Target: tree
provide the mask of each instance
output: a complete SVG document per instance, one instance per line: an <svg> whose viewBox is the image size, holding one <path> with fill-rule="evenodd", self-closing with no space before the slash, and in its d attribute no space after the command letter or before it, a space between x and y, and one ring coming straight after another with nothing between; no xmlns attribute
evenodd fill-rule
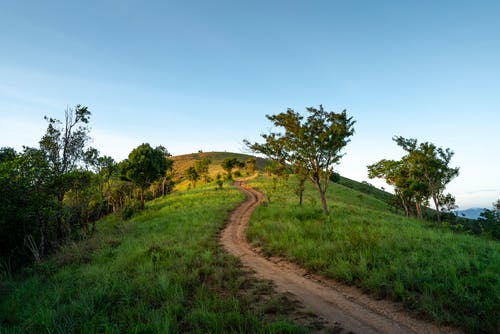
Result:
<svg viewBox="0 0 500 334"><path fill-rule="evenodd" d="M227 175L228 179L232 179L232 170L235 168L240 166L240 163L237 158L226 158L221 162L221 166L227 173Z"/></svg>
<svg viewBox="0 0 500 334"><path fill-rule="evenodd" d="M209 166L211 162L212 161L208 158L203 158L203 159L196 161L194 167L196 171L199 176L199 178L203 178L204 182L207 183L210 181L209 172Z"/></svg>
<svg viewBox="0 0 500 334"><path fill-rule="evenodd" d="M376 163L368 166L368 174L369 178L384 178L387 183L395 187L395 195L399 200L405 211L405 215L409 218L411 210L410 207L412 200L414 197L413 193L407 183L408 177L408 168L401 159L401 161L389 160L383 159Z"/></svg>
<svg viewBox="0 0 500 334"><path fill-rule="evenodd" d="M493 209L491 210L487 209L483 211L478 219L479 224L481 224L483 232L491 233L492 237L496 239L500 239L500 199L493 203Z"/></svg>
<svg viewBox="0 0 500 334"><path fill-rule="evenodd" d="M445 186L458 174L459 169L448 167L453 153L450 149L437 148L434 144L426 142L419 145L416 139L407 139L401 136L397 136L392 139L408 153L398 161L383 159L376 163L368 166L369 178L379 177L385 178L387 183L394 186L396 195L405 209L406 216L410 216L410 206L413 201L419 218L423 218L423 207L428 204L428 199L431 197L435 205L438 223L441 223L441 208L446 207L451 208L454 204L454 198L451 194L444 195Z"/></svg>
<svg viewBox="0 0 500 334"><path fill-rule="evenodd" d="M45 134L39 142L41 151L44 152L50 168L53 179L53 189L56 193L59 209L57 217L57 225L58 239L62 239L64 235L69 236L63 231L62 210L62 203L66 192L71 184L71 180L68 179L69 173L79 168L80 164L84 163L86 158L95 155L87 153L86 146L90 139L89 135L90 129L88 125L91 113L88 108L77 104L74 108L66 108L64 123L56 119L45 116L45 120L49 123Z"/></svg>
<svg viewBox="0 0 500 334"><path fill-rule="evenodd" d="M165 175L168 165L163 147L158 147L154 149L147 143L145 143L132 150L127 159L121 162L121 166L122 176L135 184L140 190L140 209L144 210L144 192L146 188L150 186L152 182L159 179Z"/></svg>
<svg viewBox="0 0 500 334"><path fill-rule="evenodd" d="M408 152L406 157L411 165L411 177L427 187L428 196L433 200L437 216L438 223L441 223L441 207L447 203L440 203L440 199L446 198L443 193L447 184L459 175L459 168L453 168L449 166L451 159L455 153L448 148L444 149L426 141L417 146L417 139L407 139L400 136L394 137L394 141L406 151Z"/></svg>
<svg viewBox="0 0 500 334"><path fill-rule="evenodd" d="M293 166L300 165L304 172L318 190L324 214L328 214L328 208L326 200L326 193L329 183L330 176L334 167L344 155L340 153L350 140L349 139L354 133L352 117L348 117L345 110L340 113L326 112L321 104L319 109L312 107L307 108L308 116L305 120L303 116L291 109L279 114L266 116L276 127L284 129L284 133L274 132L262 136L266 142L262 144L256 143L252 144L245 140L246 145L252 150L265 155L273 160Z"/></svg>
<svg viewBox="0 0 500 334"><path fill-rule="evenodd" d="M24 262L30 254L37 262L45 255L47 249L55 238L50 236L55 234L53 221L57 211L57 207L50 168L43 151L37 149L25 147L22 153L17 154L14 150L9 150L10 159L0 162L0 201L0 259L11 257L18 263ZM28 248L30 253L25 253Z"/></svg>
<svg viewBox="0 0 500 334"><path fill-rule="evenodd" d="M252 157L252 158L247 159L245 163L245 168L248 174L251 175L255 173L256 163L256 159Z"/></svg>
<svg viewBox="0 0 500 334"><path fill-rule="evenodd" d="M194 166L191 166L187 168L184 173L187 179L192 183L194 189L196 187L196 183L200 178L200 176L197 170Z"/></svg>

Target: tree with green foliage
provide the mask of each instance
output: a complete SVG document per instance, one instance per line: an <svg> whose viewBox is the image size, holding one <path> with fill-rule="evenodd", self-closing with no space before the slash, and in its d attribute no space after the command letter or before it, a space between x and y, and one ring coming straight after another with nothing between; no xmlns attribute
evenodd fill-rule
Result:
<svg viewBox="0 0 500 334"><path fill-rule="evenodd" d="M7 152L0 163L0 204L0 254L0 259L13 259L18 264L25 262L29 256L37 262L45 255L48 248L58 244L56 239L57 227L54 222L58 212L58 207L54 190L52 171L43 151L37 149L25 147L23 153L17 153L12 149L2 149L2 153Z"/></svg>
<svg viewBox="0 0 500 334"><path fill-rule="evenodd" d="M238 159L236 158L225 158L221 163L221 167L226 171L228 180L229 179L232 179L232 171L233 169L238 167L241 165Z"/></svg>
<svg viewBox="0 0 500 334"><path fill-rule="evenodd" d="M200 175L197 170L195 166L191 166L187 168L184 173L186 177L191 183L194 189L195 187L196 189L196 182L200 179Z"/></svg>
<svg viewBox="0 0 500 334"><path fill-rule="evenodd" d="M401 136L397 136L392 139L408 153L401 160L397 161L384 159L374 164L368 166L369 176L371 178L378 177L385 178L387 182L395 187L395 191L405 210L407 217L410 212L409 205L413 202L415 205L418 218L423 218L423 208L428 202L429 197L433 200L435 207L438 222L441 223L441 207L450 207L454 205L454 199L452 195L443 193L447 184L458 175L459 168L452 168L449 165L453 152L449 149L438 148L434 144L426 142L419 145L416 139L407 139Z"/></svg>
<svg viewBox="0 0 500 334"><path fill-rule="evenodd" d="M340 161L344 154L341 154L342 149L346 146L354 132L352 117L348 117L345 110L340 113L326 112L321 104L318 110L313 107L307 108L308 116L305 120L303 116L291 109L279 114L266 116L276 127L284 129L284 133L276 132L262 135L265 141L263 144L257 143L252 144L245 140L246 145L253 151L263 154L275 161L292 166L300 165L318 191L324 213L328 215L328 208L326 200L326 193L334 166Z"/></svg>
<svg viewBox="0 0 500 334"><path fill-rule="evenodd" d="M90 139L89 135L90 129L88 125L91 113L86 106L76 105L75 108L66 108L64 122L46 116L45 120L49 123L45 134L39 142L40 148L45 155L49 165L53 179L53 189L56 193L59 208L57 218L57 229L58 239L61 241L69 236L70 231L63 226L63 207L62 203L66 192L71 184L71 176L70 172L77 170L83 163L88 163L87 158L95 156L89 153L90 148L86 148Z"/></svg>
<svg viewBox="0 0 500 334"><path fill-rule="evenodd" d="M408 153L406 157L411 165L411 177L416 180L421 184L426 184L428 195L433 201L437 216L438 223L441 223L441 207L447 203L441 203L439 199L450 199L450 194L447 198L444 192L447 184L459 175L459 168L454 168L449 166L451 159L455 153L448 148L444 149L428 142L418 144L416 139L407 139L400 136L393 138L395 142L404 149Z"/></svg>
<svg viewBox="0 0 500 334"><path fill-rule="evenodd" d="M493 203L493 209L487 209L483 211L478 219L479 225L480 223L483 232L490 233L493 238L500 240L500 199Z"/></svg>
<svg viewBox="0 0 500 334"><path fill-rule="evenodd" d="M196 161L194 167L196 171L199 176L199 178L201 178L204 180L205 184L209 182L210 182L209 171L209 165L211 164L211 160L208 158L203 158L203 159Z"/></svg>
<svg viewBox="0 0 500 334"><path fill-rule="evenodd" d="M122 162L120 167L122 175L125 179L129 180L135 184L140 190L140 209L144 210L144 193L147 187L151 186L151 183L163 177L167 170L168 165L164 150L161 146L153 149L148 143L144 143L132 150L127 159Z"/></svg>
<svg viewBox="0 0 500 334"><path fill-rule="evenodd" d="M245 162L245 168L248 174L251 175L255 173L256 165L256 158L253 157L248 159Z"/></svg>
<svg viewBox="0 0 500 334"><path fill-rule="evenodd" d="M395 194L405 211L405 215L409 217L411 213L411 209L412 203L415 203L416 196L415 192L418 187L410 177L409 166L404 159L400 160L400 161L384 159L376 163L368 166L368 174L369 178L384 178L388 184L394 186ZM419 203L414 205L419 208Z"/></svg>

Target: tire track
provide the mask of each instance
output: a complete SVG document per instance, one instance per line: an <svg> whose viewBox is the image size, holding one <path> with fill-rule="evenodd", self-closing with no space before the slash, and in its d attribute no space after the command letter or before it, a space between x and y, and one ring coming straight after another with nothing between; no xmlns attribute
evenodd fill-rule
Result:
<svg viewBox="0 0 500 334"><path fill-rule="evenodd" d="M396 303L385 301L377 301L362 293L357 289L317 275L310 274L298 266L283 259L272 258L268 259L259 254L247 241L245 234L248 222L254 210L264 200L264 195L240 181L234 184L244 192L247 198L243 203L232 212L227 225L221 234L220 242L228 252L240 258L243 264L254 271L257 277L274 281L278 291L291 293L309 310L322 318L333 327L340 325L347 332L372 334L381 333L407 334L414 333L459 333L456 329L445 327L439 327L431 323L414 318L402 309L402 306Z"/></svg>

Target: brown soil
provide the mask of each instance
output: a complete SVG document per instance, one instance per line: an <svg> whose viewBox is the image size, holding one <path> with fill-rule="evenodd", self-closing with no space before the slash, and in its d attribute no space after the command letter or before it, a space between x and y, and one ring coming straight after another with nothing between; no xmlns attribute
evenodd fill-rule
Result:
<svg viewBox="0 0 500 334"><path fill-rule="evenodd" d="M245 232L251 215L255 209L264 199L264 195L239 181L235 184L246 194L247 198L230 216L228 223L221 235L221 243L227 251L240 258L244 266L254 271L257 277L273 281L278 292L291 294L309 311L319 316L332 328L338 328L339 324L343 328L342 332L348 331L358 333L460 333L455 328L441 327L413 316L404 310L401 304L387 301L375 300L357 289L318 275L308 273L302 268L286 260L279 258L265 258L247 242Z"/></svg>

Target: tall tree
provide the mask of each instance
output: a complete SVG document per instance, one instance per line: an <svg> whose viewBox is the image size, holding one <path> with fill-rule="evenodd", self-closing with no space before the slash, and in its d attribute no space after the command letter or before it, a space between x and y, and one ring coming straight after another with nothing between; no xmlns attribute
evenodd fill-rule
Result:
<svg viewBox="0 0 500 334"><path fill-rule="evenodd" d="M154 149L147 143L145 143L132 150L131 152L126 160L122 161L121 165L122 175L127 179L133 182L140 190L140 206L141 210L144 209L144 193L146 188L150 186L152 182L159 179L165 175L168 165L163 147L158 147Z"/></svg>
<svg viewBox="0 0 500 334"><path fill-rule="evenodd" d="M62 204L66 191L68 191L71 184L70 173L78 168L85 162L85 158L95 155L87 154L88 148L86 147L90 139L89 135L90 129L88 125L91 113L86 106L76 105L75 108L66 108L65 113L64 123L54 118L45 117L48 126L45 134L39 142L40 148L44 153L48 161L53 179L53 189L56 193L59 209L57 217L57 225L58 239L69 236L69 231L64 232L62 212L63 208Z"/></svg>
<svg viewBox="0 0 500 334"><path fill-rule="evenodd" d="M417 139L407 139L398 135L392 139L408 153L398 161L384 159L374 164L368 166L369 178L380 177L385 178L387 182L395 187L395 191L405 210L407 217L410 213L409 206L411 202L415 203L418 218L423 218L422 208L427 204L430 197L434 203L438 222L441 222L441 208L454 206L454 201L453 196L444 194L445 187L452 179L458 175L459 169L450 167L449 165L453 152L449 149L438 148L434 144L426 142L419 145Z"/></svg>
<svg viewBox="0 0 500 334"><path fill-rule="evenodd" d="M368 176L371 178L384 178L388 184L394 186L395 190L395 194L405 211L406 216L409 217L411 212L411 204L414 199L414 192L411 187L411 181L409 181L409 166L402 160L398 161L384 159L376 163L368 166Z"/></svg>
<svg viewBox="0 0 500 334"><path fill-rule="evenodd" d="M255 152L263 154L276 161L293 166L300 165L317 189L320 197L324 214L328 214L328 208L326 200L326 192L328 188L330 176L334 167L344 155L340 151L346 146L354 132L353 126L355 122L352 117L348 117L345 110L339 113L325 111L322 105L318 109L311 107L307 108L308 115L306 119L298 113L291 109L279 114L266 116L275 127L284 129L284 133L276 132L262 135L265 141L263 144L245 142L248 147Z"/></svg>
<svg viewBox="0 0 500 334"><path fill-rule="evenodd" d="M459 168L454 168L449 166L454 152L448 148L444 149L433 144L434 143L425 142L417 145L417 139L409 139L399 136L394 138L394 141L406 151L408 152L406 158L411 162L411 177L427 185L428 195L433 201L437 215L438 223L441 223L441 207L447 204L439 201L445 198L444 193L446 187L449 182L459 175Z"/></svg>

